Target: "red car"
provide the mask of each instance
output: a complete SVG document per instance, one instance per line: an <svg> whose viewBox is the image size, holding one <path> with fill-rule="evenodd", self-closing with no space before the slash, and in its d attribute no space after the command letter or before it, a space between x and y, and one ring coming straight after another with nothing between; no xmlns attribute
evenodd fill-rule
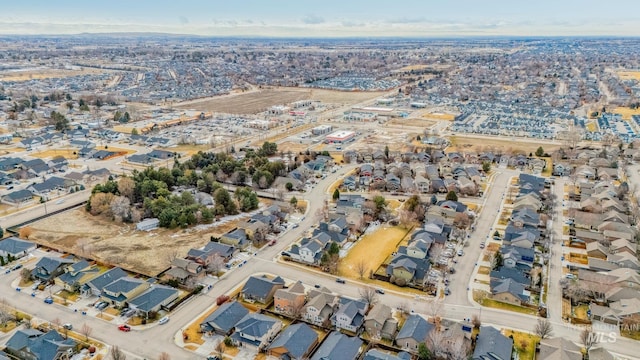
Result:
<svg viewBox="0 0 640 360"><path fill-rule="evenodd" d="M120 331L129 332L131 330L130 326L129 326L125 324L121 324L123 325L119 325L118 328Z"/></svg>

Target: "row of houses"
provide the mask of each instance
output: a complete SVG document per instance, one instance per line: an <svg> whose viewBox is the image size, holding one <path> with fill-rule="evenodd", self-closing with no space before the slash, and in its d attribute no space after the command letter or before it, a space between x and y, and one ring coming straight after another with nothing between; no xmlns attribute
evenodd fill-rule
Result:
<svg viewBox="0 0 640 360"><path fill-rule="evenodd" d="M534 268L541 268L544 264L542 258L542 251L537 249L542 248L544 238L543 233L546 228L546 223L542 220L539 212L543 207L542 199L546 196L545 183L543 178L521 173L518 180L518 194L513 202L513 207L509 221L505 229L501 247L498 251L502 261L494 264L490 276L491 297L498 301L517 305L530 304L532 300L531 291L539 291L542 280L540 276L532 277Z"/></svg>

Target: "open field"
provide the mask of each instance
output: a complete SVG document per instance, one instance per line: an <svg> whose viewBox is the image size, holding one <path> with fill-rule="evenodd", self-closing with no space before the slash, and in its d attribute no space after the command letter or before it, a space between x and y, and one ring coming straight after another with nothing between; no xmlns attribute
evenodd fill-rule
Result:
<svg viewBox="0 0 640 360"><path fill-rule="evenodd" d="M391 118L386 124L392 125L396 125L416 127L425 128L432 128L437 122L433 120L430 120L418 118Z"/></svg>
<svg viewBox="0 0 640 360"><path fill-rule="evenodd" d="M640 71L620 71L616 73L618 75L620 79L625 80L629 80L634 79L638 81L640 81Z"/></svg>
<svg viewBox="0 0 640 360"><path fill-rule="evenodd" d="M2 72L0 74L0 81L10 82L18 82L36 79L61 78L90 74L97 74L106 72L109 70L90 68L81 68L78 70L56 69L34 69L22 71Z"/></svg>
<svg viewBox="0 0 640 360"><path fill-rule="evenodd" d="M126 269L150 276L155 276L162 271L168 268L171 256L175 254L180 257L184 256L190 248L196 248L205 245L211 236L218 236L235 227L238 221L231 221L219 226L200 230L189 229L183 230L176 230L160 229L149 232L136 231L134 224L120 224L109 221L101 217L95 217L89 214L82 209L76 209L43 219L31 225L33 232L29 239L43 245L64 251L95 258L106 263L117 264ZM60 227L60 223L65 223L64 231Z"/></svg>
<svg viewBox="0 0 640 360"><path fill-rule="evenodd" d="M432 113L427 113L422 115L424 118L442 120L453 121L456 115L448 113L434 112Z"/></svg>
<svg viewBox="0 0 640 360"><path fill-rule="evenodd" d="M416 134L410 134L406 132L389 129L385 129L381 130L374 130L370 132L364 137L359 138L353 143L346 148L358 151L371 151L374 149L383 149L386 144L388 146L390 151L398 151L403 152L407 151L410 146L411 139L415 138Z"/></svg>
<svg viewBox="0 0 640 360"><path fill-rule="evenodd" d="M493 151L501 149L501 150L509 152L527 154L535 152L540 145L540 143L520 141L520 138L505 139L504 140L486 137L473 137L451 136L449 138L451 145L446 151L467 151L471 150L476 152L489 151L493 148ZM550 153L560 148L560 145L545 144L543 148L545 152Z"/></svg>
<svg viewBox="0 0 640 360"><path fill-rule="evenodd" d="M345 104L354 104L379 97L387 92L349 92L333 90L302 88L272 88L254 92L242 93L234 95L227 95L194 101L190 101L183 105L178 104L175 108L186 109L195 109L200 111L236 114L255 114L267 110L270 106L279 105L285 105L300 100L317 100L324 103Z"/></svg>
<svg viewBox="0 0 640 360"><path fill-rule="evenodd" d="M356 270L360 262L363 261L366 269L364 276L368 277L369 271L375 271L390 254L395 251L398 244L403 238L408 231L400 227L381 227L374 232L363 236L349 251L346 257L342 259L338 268L338 273L342 276L358 279L359 275Z"/></svg>
<svg viewBox="0 0 640 360"><path fill-rule="evenodd" d="M631 120L631 116L634 115L640 115L640 109L633 109L626 107L618 107L613 110L613 113L616 113L621 114L623 119L626 120Z"/></svg>
<svg viewBox="0 0 640 360"><path fill-rule="evenodd" d="M211 146L209 145L183 144L185 145L177 145L173 147L170 148L170 150L176 152L180 153L184 153L187 157L189 157L195 154L200 151L205 152L211 151Z"/></svg>
<svg viewBox="0 0 640 360"><path fill-rule="evenodd" d="M39 152L30 154L30 156L41 158L51 158L61 156L68 160L73 159L78 159L77 150L73 149L50 149L43 151Z"/></svg>

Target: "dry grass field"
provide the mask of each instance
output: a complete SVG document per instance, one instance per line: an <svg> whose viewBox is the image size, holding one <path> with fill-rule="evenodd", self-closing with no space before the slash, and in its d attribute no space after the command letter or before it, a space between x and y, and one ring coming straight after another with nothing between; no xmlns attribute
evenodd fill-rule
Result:
<svg viewBox="0 0 640 360"><path fill-rule="evenodd" d="M407 232L406 229L399 227L382 227L374 232L363 236L363 238L350 249L346 257L342 259L338 268L338 272L341 276L353 278L358 278L357 267L360 262L364 260L366 269L365 276L368 276L370 270L375 271L390 254L395 251L398 244L403 238Z"/></svg>
<svg viewBox="0 0 640 360"><path fill-rule="evenodd" d="M613 110L613 113L616 113L621 114L623 119L626 120L631 120L632 115L640 115L640 109L633 109L626 107L618 107Z"/></svg>
<svg viewBox="0 0 640 360"><path fill-rule="evenodd" d="M446 151L474 151L478 152L485 151L495 151L499 149L508 152L528 154L535 151L541 145L535 142L523 141L519 138L506 139L504 140L486 137L474 137L450 136L449 138L451 145ZM550 153L558 149L561 145L556 145L544 144L543 148L545 152Z"/></svg>
<svg viewBox="0 0 640 360"><path fill-rule="evenodd" d="M65 251L81 255L84 247L84 254L107 263L117 264L129 270L150 276L154 276L168 267L170 258L174 253L184 257L190 248L195 248L205 245L209 240L210 236L218 236L234 228L239 220L203 230L188 229L184 230L176 230L160 229L149 232L136 231L134 224L119 224L88 214L82 208L55 215L39 221L31 225L33 232L29 239L40 244ZM65 224L64 230L60 226L61 222Z"/></svg>
<svg viewBox="0 0 640 360"><path fill-rule="evenodd" d="M51 158L59 156L63 156L65 158L69 160L78 158L77 150L73 149L50 149L43 151L39 152L30 154L30 156L41 158Z"/></svg>
<svg viewBox="0 0 640 360"><path fill-rule="evenodd" d="M355 104L384 95L387 92L349 92L333 90L302 88L271 88L252 92L242 93L222 96L199 100L191 101L181 105L177 103L176 108L185 109L195 109L200 111L226 113L233 114L254 114L265 111L270 107L276 105L285 105L300 100L317 100L323 103L336 104Z"/></svg>
<svg viewBox="0 0 640 360"><path fill-rule="evenodd" d="M107 72L108 70L89 68L82 68L79 70L53 69L38 69L15 72L8 72L0 73L0 81L10 82L8 81L17 82L26 81L36 79L59 78L90 74L95 74Z"/></svg>
<svg viewBox="0 0 640 360"><path fill-rule="evenodd" d="M629 80L634 79L640 81L640 71L621 71L617 72L617 76L618 75L620 79L625 80Z"/></svg>
<svg viewBox="0 0 640 360"><path fill-rule="evenodd" d="M448 113L434 112L430 113L427 113L422 115L424 118L429 119L453 121L456 115Z"/></svg>
<svg viewBox="0 0 640 360"><path fill-rule="evenodd" d="M397 125L414 127L427 128L431 128L438 123L436 121L418 118L393 118L388 121L387 124L392 125Z"/></svg>

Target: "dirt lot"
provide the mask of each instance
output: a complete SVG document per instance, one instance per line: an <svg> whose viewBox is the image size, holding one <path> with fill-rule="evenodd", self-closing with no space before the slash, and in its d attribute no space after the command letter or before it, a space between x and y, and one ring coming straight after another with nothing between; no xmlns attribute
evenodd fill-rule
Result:
<svg viewBox="0 0 640 360"><path fill-rule="evenodd" d="M41 158L52 158L58 156L62 156L67 159L77 159L78 156L75 149L54 149L52 150L47 150L35 153L30 154L30 156Z"/></svg>
<svg viewBox="0 0 640 360"><path fill-rule="evenodd" d="M626 107L618 107L612 112L615 113L621 114L623 119L626 120L631 120L631 116L634 115L640 115L640 109L633 109Z"/></svg>
<svg viewBox="0 0 640 360"><path fill-rule="evenodd" d="M32 224L33 233L29 239L47 246L80 255L86 254L104 262L120 266L126 269L150 276L154 276L168 267L169 263L169 257L175 253L180 257L185 256L189 249L204 246L209 240L210 236L218 236L235 227L237 222L229 222L220 226L199 231L191 229L183 230L173 230L161 229L149 232L135 231L135 225L129 224L117 224L89 214L82 209L77 209L71 211L52 216ZM64 230L59 226L65 223Z"/></svg>
<svg viewBox="0 0 640 360"><path fill-rule="evenodd" d="M415 127L426 128L431 128L438 123L436 121L417 118L409 118L405 119L401 118L393 118L386 123L392 125L398 125Z"/></svg>
<svg viewBox="0 0 640 360"><path fill-rule="evenodd" d="M95 74L107 72L107 70L88 68L82 68L79 70L51 69L41 69L25 71L0 73L0 81L16 81L14 82L26 81L34 79L61 78L89 74Z"/></svg>
<svg viewBox="0 0 640 360"><path fill-rule="evenodd" d="M411 133L407 131L394 131L390 129L383 130L375 130L371 132L363 138L360 138L346 148L358 151L372 151L376 149L383 149L386 144L390 151L399 151L403 152L407 150L407 146L414 137L418 134L417 132Z"/></svg>
<svg viewBox="0 0 640 360"><path fill-rule="evenodd" d="M200 111L236 114L253 114L265 111L271 106L288 104L296 101L309 99L314 100L318 100L324 103L354 104L381 96L386 92L349 92L319 89L299 88L275 88L273 89L266 89L254 92L242 93L234 95L227 95L206 99L199 101L190 101L182 105L177 105L176 108L189 109L195 109Z"/></svg>
<svg viewBox="0 0 640 360"><path fill-rule="evenodd" d="M640 71L621 71L617 73L620 78L624 80L634 79L640 81Z"/></svg>
<svg viewBox="0 0 640 360"><path fill-rule="evenodd" d="M519 138L507 139L503 140L485 137L473 137L451 136L449 139L452 145L446 151L474 151L478 152L487 151L495 151L499 149L508 152L521 152L527 154L536 151L540 144L535 142L523 141ZM558 145L542 144L543 148L545 152L550 153L561 147Z"/></svg>

